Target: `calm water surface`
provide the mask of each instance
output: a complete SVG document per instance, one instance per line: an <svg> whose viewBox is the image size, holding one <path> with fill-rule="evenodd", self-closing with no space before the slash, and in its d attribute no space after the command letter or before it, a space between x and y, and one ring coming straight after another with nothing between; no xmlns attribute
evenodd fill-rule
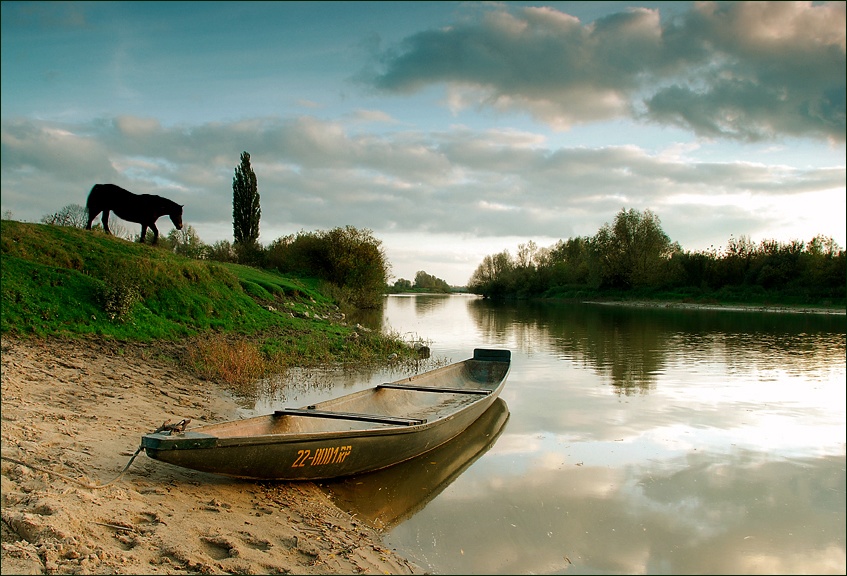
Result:
<svg viewBox="0 0 847 576"><path fill-rule="evenodd" d="M845 573L845 371L845 316L652 309L596 305L526 304L496 305L471 296L388 296L384 310L368 321L405 337L429 340L434 362L468 359L476 346L511 349L512 369L500 402L459 439L419 459L381 472L323 484L341 506L383 529L385 543L431 572L441 574L707 574ZM293 374L275 396L258 401L257 413L284 405L299 406L409 375L386 370L368 374L330 373Z"/></svg>

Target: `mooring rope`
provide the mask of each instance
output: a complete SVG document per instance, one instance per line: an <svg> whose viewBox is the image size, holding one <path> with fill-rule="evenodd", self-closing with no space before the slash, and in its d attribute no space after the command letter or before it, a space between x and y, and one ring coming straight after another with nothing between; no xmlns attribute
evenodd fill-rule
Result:
<svg viewBox="0 0 847 576"><path fill-rule="evenodd" d="M31 464L22 461L8 456L0 455L0 458L29 468L49 475L56 476L86 488L93 489L99 489L104 488L116 482L123 476L139 453L145 448L141 444L135 452L129 461L117 477L110 481L104 484L96 484L86 483L61 473L57 472Z"/></svg>

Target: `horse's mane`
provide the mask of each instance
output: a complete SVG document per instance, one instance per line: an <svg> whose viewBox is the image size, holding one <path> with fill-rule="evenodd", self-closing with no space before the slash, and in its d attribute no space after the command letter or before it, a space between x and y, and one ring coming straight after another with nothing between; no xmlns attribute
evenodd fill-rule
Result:
<svg viewBox="0 0 847 576"><path fill-rule="evenodd" d="M163 204L167 205L173 209L181 209L182 205L179 204L174 201L164 197L156 195L155 198Z"/></svg>

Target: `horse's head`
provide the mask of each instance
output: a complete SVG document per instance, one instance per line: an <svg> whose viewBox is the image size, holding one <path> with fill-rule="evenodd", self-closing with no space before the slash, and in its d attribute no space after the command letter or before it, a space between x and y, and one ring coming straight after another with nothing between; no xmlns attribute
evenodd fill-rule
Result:
<svg viewBox="0 0 847 576"><path fill-rule="evenodd" d="M175 210L170 213L169 216L174 225L178 230L182 230L183 226L182 216L183 214L183 205L176 205Z"/></svg>

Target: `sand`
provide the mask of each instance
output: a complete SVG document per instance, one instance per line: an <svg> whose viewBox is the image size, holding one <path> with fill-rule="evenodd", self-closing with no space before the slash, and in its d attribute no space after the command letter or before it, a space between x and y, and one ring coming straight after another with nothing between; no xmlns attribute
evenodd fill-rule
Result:
<svg viewBox="0 0 847 576"><path fill-rule="evenodd" d="M416 574L424 571L383 545L376 530L339 509L314 483L281 483L234 480L175 467L139 454L121 478L114 482L139 447L141 436L166 422L190 418L193 425L237 418L238 403L217 383L197 379L144 346L122 347L118 344L2 338L2 574Z"/></svg>

